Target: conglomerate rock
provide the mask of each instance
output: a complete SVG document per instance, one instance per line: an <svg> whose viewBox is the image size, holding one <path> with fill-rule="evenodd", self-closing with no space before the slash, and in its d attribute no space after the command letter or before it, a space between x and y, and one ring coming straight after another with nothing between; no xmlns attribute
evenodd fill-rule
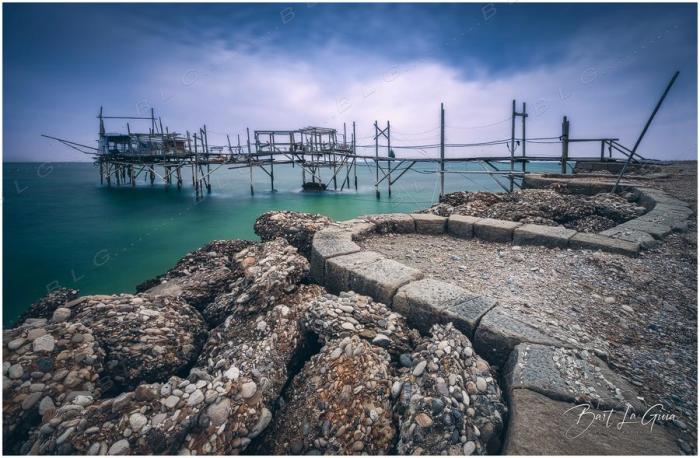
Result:
<svg viewBox="0 0 700 458"><path fill-rule="evenodd" d="M415 352L407 360L400 379L392 385L392 396L398 398L397 411L400 427L400 433L397 452L404 455L419 454L474 454L497 453L500 447L499 438L506 410L501 393L487 362L476 355L469 340L451 324L435 325L431 328L431 336L418 345Z"/></svg>
<svg viewBox="0 0 700 458"><path fill-rule="evenodd" d="M187 367L196 359L206 335L206 327L198 311L180 299L171 297L160 296L120 294L109 296L86 296L69 310L73 314L69 319L81 322L90 328L98 341L107 353L106 364L106 372L118 386L133 387L142 382L152 382L165 380L170 376Z"/></svg>
<svg viewBox="0 0 700 458"><path fill-rule="evenodd" d="M123 455L134 454L175 454L188 431L195 426L200 413L206 406L206 400L202 393L207 385L206 381L193 382L172 376L166 383L142 384L133 391L88 405L73 403L60 408L43 425L32 432L22 451L29 454Z"/></svg>
<svg viewBox="0 0 700 458"><path fill-rule="evenodd" d="M272 241L251 246L239 252L235 256L237 273L235 281L230 285L230 292L218 296L215 301L205 308L203 312L204 316L211 326L215 326L221 323L230 315L235 312L238 316L260 313L279 301L285 295L294 292L298 286L306 277L309 271L309 262L283 239L278 238Z"/></svg>
<svg viewBox="0 0 700 458"><path fill-rule="evenodd" d="M164 274L137 286L137 292L147 292L154 295L178 296L193 307L201 310L215 299L218 295L228 291L230 283L235 280L235 269L234 256L240 251L252 245L253 242L242 240L218 240L209 243L203 247L188 254L179 260L175 266Z"/></svg>
<svg viewBox="0 0 700 458"><path fill-rule="evenodd" d="M356 335L371 342L375 345L385 348L393 355L397 356L402 353L410 352L415 342L420 338L419 333L415 330L408 328L404 317L391 311L383 304L375 302L369 297L352 292L341 292L339 296L324 294L313 301L304 317L303 322L306 328L318 335L321 341L325 342L342 337Z"/></svg>
<svg viewBox="0 0 700 458"><path fill-rule="evenodd" d="M104 353L95 340L90 329L79 323L64 322L48 323L46 319L28 319L22 326L3 332L3 434L4 452L10 452L19 441L23 440L29 428L39 423L42 417L46 419L51 418L56 408L69 403L89 404L100 395L99 376L103 369Z"/></svg>
<svg viewBox="0 0 700 458"><path fill-rule="evenodd" d="M332 220L324 215L289 211L271 211L263 214L256 219L254 228L255 232L261 239L264 242L273 240L279 237L284 238L290 244L298 249L299 253L308 258L311 252L311 245L314 234L318 231L331 224Z"/></svg>
<svg viewBox="0 0 700 458"><path fill-rule="evenodd" d="M270 454L361 454L388 454L396 434L392 421L390 390L393 381L390 372L389 354L383 349L372 345L356 336L331 341L305 365L303 369L293 380L288 401L277 415L272 428L265 437Z"/></svg>
<svg viewBox="0 0 700 458"><path fill-rule="evenodd" d="M231 316L220 326L214 329L191 376L206 374L217 397L199 418L199 427L188 436L183 449L191 453L239 454L270 424L275 402L279 397L288 379L288 367L300 364L299 360L308 350L309 343L300 323L300 319L310 301L321 294L321 287L315 286L303 286L294 294L283 298L266 314L241 318Z"/></svg>
<svg viewBox="0 0 700 458"><path fill-rule="evenodd" d="M20 325L26 320L32 318L41 318L50 319L57 308L77 298L80 290L67 288L58 288L53 290L33 304L16 319L15 324Z"/></svg>
<svg viewBox="0 0 700 458"><path fill-rule="evenodd" d="M142 384L133 391L89 405L71 405L57 411L54 416L33 432L23 451L38 454L223 454L241 453L265 428L271 420L274 401L278 398L287 379L287 368L304 348L306 342L299 320L307 305L321 290L316 286L305 286L263 316L240 319L231 317L213 332L199 360L186 379L174 376L164 383Z"/></svg>
<svg viewBox="0 0 700 458"><path fill-rule="evenodd" d="M526 189L510 193L470 192L456 192L445 195L439 203L424 211L443 216L449 216L453 214L500 219L528 223L556 226L560 225L583 232L601 232L643 214L647 210L631 201L632 196L625 197L610 193L601 193L591 196L569 193L566 188L556 187L552 189Z"/></svg>

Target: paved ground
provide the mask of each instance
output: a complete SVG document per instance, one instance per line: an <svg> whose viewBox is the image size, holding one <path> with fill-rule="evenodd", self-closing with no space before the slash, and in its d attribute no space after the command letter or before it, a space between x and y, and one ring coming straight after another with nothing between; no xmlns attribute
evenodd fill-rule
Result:
<svg viewBox="0 0 700 458"><path fill-rule="evenodd" d="M636 385L647 406L661 403L679 418L675 433L696 451L697 371L697 222L693 219L689 232L672 234L661 245L634 258L611 254L522 246L417 234L377 236L361 242L363 248L376 251L405 264L423 270L427 276L453 283L473 292L496 298L503 307L551 335L597 349L609 355L609 365ZM653 184L692 204L697 211L696 176L692 174L657 181Z"/></svg>

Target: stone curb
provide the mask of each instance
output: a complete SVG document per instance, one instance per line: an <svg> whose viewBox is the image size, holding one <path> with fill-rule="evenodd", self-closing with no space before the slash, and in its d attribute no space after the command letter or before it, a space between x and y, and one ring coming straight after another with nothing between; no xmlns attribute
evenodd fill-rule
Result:
<svg viewBox="0 0 700 458"><path fill-rule="evenodd" d="M348 290L367 295L402 312L415 328L426 332L432 324L451 322L474 341L475 347L491 364L502 366L517 344L528 343L567 347L567 343L562 343L527 324L502 312L492 299L474 295L454 285L424 278L423 272L386 258L378 253L363 251L355 242L375 232L419 233L437 235L447 233L455 237L563 248L601 250L635 257L642 248L654 247L658 240L674 230L684 230L693 212L686 203L655 189L622 185L621 190L634 194L649 211L640 217L599 234L583 233L564 228L458 215L453 215L448 218L430 214L393 214L371 215L337 223L316 233L312 242L311 265L312 278L333 293ZM526 186L544 186L561 181L574 191L588 194L610 190L610 185L605 183L566 180L532 176L526 179Z"/></svg>
<svg viewBox="0 0 700 458"><path fill-rule="evenodd" d="M451 321L455 327L471 339L478 324L483 315L493 308L496 304L495 300L481 296L476 296L457 286L433 279L425 279L411 282L399 289L393 299L392 308L406 317L408 324L426 335L434 324L445 324Z"/></svg>
<svg viewBox="0 0 700 458"><path fill-rule="evenodd" d="M493 299L474 295L456 285L425 278L423 273L371 251L364 251L355 242L375 232L416 233L437 235L447 233L454 237L564 248L599 250L636 257L642 247L651 247L672 231L687 230L688 220L694 213L686 203L655 189L621 186L624 191L633 193L649 212L600 234L582 233L564 228L458 215L447 218L429 214L398 214L372 215L339 223L316 233L312 240L311 269L312 278L333 293L349 290L372 297L405 316L409 325L426 334L433 324L450 322L472 340L475 350L492 365L503 368L510 414L503 454L539 453L542 438L552 436L561 422L552 423L552 413L562 414L570 409L576 399L551 357L552 352L574 352L579 351L501 310ZM594 444L589 440L571 441L558 431L551 441L551 452L611 453L619 451L618 443L626 444L621 448L639 453L651 450L667 453L677 447L665 430L659 427L653 438L637 432L630 435L604 430L599 432L604 438ZM603 374L603 380L614 380L627 402L636 401L633 388L601 362L586 373ZM578 182L568 188L583 193L609 191L608 184ZM546 185L559 180L528 176L528 184ZM530 424L534 420L543 424L541 433L533 434ZM623 401L609 397L601 404L619 408L615 401ZM603 391L603 384L592 388Z"/></svg>

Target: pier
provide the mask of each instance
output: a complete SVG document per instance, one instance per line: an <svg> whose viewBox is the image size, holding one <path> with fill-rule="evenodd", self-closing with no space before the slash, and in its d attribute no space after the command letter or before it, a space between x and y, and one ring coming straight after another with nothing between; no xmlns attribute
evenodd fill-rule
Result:
<svg viewBox="0 0 700 458"><path fill-rule="evenodd" d="M668 84L632 148L625 147L618 138L575 138L570 136L571 119L563 117L560 132L553 136L528 138L526 134L528 115L526 103L512 102L510 136L502 139L471 143L447 143L445 139L445 106L440 106L440 143L421 145L392 145L391 122L381 125L375 120L373 127L372 144L357 144L356 123L344 124L342 134L333 128L312 126L291 130L254 130L246 129L243 144L239 133L233 145L229 134L225 145L210 145L206 124L192 132L179 133L169 130L151 108L149 117L107 116L100 107L98 146L94 147L51 136L43 135L93 157L100 172L100 182L108 186L135 185L140 178L153 185L157 181L180 188L189 175L197 200L212 191L211 175L223 167L249 170L250 193L254 195L254 170L259 169L269 178L270 190L275 191L275 167L290 165L301 169L301 188L310 191L358 189L357 162L374 169L374 185L376 197L380 199L380 187L386 186L387 195L391 198L392 186L409 171L416 171L416 164L433 164L434 170L419 172L439 174L441 197L445 192L445 177L449 174L484 174L489 176L507 193L522 185L530 162L552 162L561 164L561 175L572 172L571 163L593 163L618 174L614 190L630 164L660 164L655 160L647 159L638 152L638 148L678 75L676 71ZM489 156L469 156L469 148L503 145L509 154ZM592 156L574 156L569 153L570 145L579 143L599 145L599 154ZM560 144L561 155L529 154L539 144ZM110 133L105 130L105 120L126 120L126 132ZM448 170L445 165L477 163L482 170ZM132 132L130 121L150 122L147 132ZM435 151L431 156L397 155L395 151ZM458 156L445 156L446 148L461 152Z"/></svg>

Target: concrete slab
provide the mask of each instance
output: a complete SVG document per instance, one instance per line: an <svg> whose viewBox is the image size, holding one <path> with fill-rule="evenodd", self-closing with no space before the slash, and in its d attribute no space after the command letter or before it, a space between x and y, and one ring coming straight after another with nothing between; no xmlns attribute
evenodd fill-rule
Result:
<svg viewBox="0 0 700 458"><path fill-rule="evenodd" d="M370 215L359 217L375 224L377 233L394 233L398 234L411 233L415 233L415 223L411 215L402 213L391 213L387 214Z"/></svg>
<svg viewBox="0 0 700 458"><path fill-rule="evenodd" d="M568 246L574 249L580 249L601 250L607 252L622 254L630 256L637 256L640 250L640 245L639 243L618 239L597 234L585 233L579 232L569 239Z"/></svg>
<svg viewBox="0 0 700 458"><path fill-rule="evenodd" d="M500 367L506 362L515 346L524 342L558 346L566 346L554 338L547 335L530 325L510 315L499 307L495 307L483 316L474 334L474 346L477 353L493 365Z"/></svg>
<svg viewBox="0 0 700 458"><path fill-rule="evenodd" d="M534 224L524 224L513 231L513 243L521 245L539 245L549 247L567 248L569 239L578 233L574 230L562 227L538 225Z"/></svg>
<svg viewBox="0 0 700 458"><path fill-rule="evenodd" d="M623 228L618 226L602 232L599 234L605 236L640 244L641 247L646 248L651 248L657 245L658 241L652 236L645 232Z"/></svg>
<svg viewBox="0 0 700 458"><path fill-rule="evenodd" d="M619 228L625 230L644 232L650 235L656 239L660 239L671 233L672 229L670 226L663 224L646 221L638 219L634 219L617 226L613 229Z"/></svg>
<svg viewBox="0 0 700 458"><path fill-rule="evenodd" d="M474 233L474 237L484 240L498 242L511 242L513 237L513 230L522 225L521 223L488 218L480 218L479 220L473 223Z"/></svg>
<svg viewBox="0 0 700 458"><path fill-rule="evenodd" d="M496 301L493 299L475 295L455 285L432 279L422 279L400 287L393 299L392 308L406 317L409 325L427 334L433 324L445 324L451 321L456 328L471 338L481 317L496 305Z"/></svg>
<svg viewBox="0 0 700 458"><path fill-rule="evenodd" d="M352 241L352 234L348 231L337 228L328 228L315 233L312 242L311 256L310 263L310 274L312 279L319 284L324 284L324 280L325 264L327 259L335 256L344 255L361 251L361 247Z"/></svg>
<svg viewBox="0 0 700 458"><path fill-rule="evenodd" d="M447 227L448 233L456 237L467 239L473 238L474 234L474 223L481 219L476 217L463 215L451 215L448 219Z"/></svg>
<svg viewBox="0 0 700 458"><path fill-rule="evenodd" d="M414 221L417 233L426 234L441 234L445 233L447 224L447 218L441 216L430 214L410 214Z"/></svg>
<svg viewBox="0 0 700 458"><path fill-rule="evenodd" d="M328 290L334 293L351 290L371 297L377 301L386 304L391 304L393 296L400 287L412 281L419 280L424 276L422 272L386 258L377 253L369 251L331 258L326 261L325 285Z"/></svg>
<svg viewBox="0 0 700 458"><path fill-rule="evenodd" d="M356 241L361 240L365 238L375 232L376 227L373 223L363 219L357 218L348 220L342 221L338 223L340 227L350 232L352 240Z"/></svg>
<svg viewBox="0 0 700 458"><path fill-rule="evenodd" d="M589 351L536 344L523 343L516 346L511 354L504 370L505 389L509 391L522 388L537 392L555 400L575 403L582 402L589 402L604 410L611 409L625 410L629 406L638 411L644 410L644 405L637 399L638 393L634 387L614 372L601 360Z"/></svg>
<svg viewBox="0 0 700 458"><path fill-rule="evenodd" d="M658 455L681 454L669 432L659 422L642 424L637 416L637 422L623 423L618 429L618 424L625 419L624 412L595 410L592 406L586 410L585 404L578 407L574 404L553 400L545 396L526 389L516 389L510 394L509 413L509 423L502 453L506 455Z"/></svg>

